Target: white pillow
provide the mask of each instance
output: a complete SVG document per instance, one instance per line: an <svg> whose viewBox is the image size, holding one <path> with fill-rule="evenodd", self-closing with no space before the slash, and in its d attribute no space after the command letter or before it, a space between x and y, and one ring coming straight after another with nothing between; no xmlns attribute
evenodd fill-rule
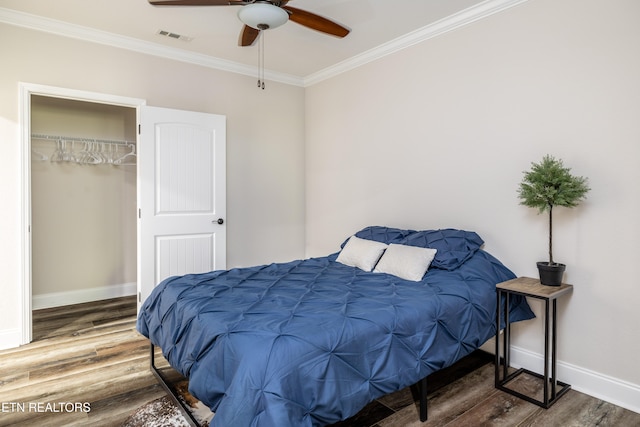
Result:
<svg viewBox="0 0 640 427"><path fill-rule="evenodd" d="M362 239L352 235L340 253L336 261L347 265L359 268L365 271L370 272L378 261L387 247L387 244L375 241Z"/></svg>
<svg viewBox="0 0 640 427"><path fill-rule="evenodd" d="M376 266L374 272L391 274L406 280L417 281L421 281L427 270L437 251L437 249L416 247L412 246L396 244L390 244L382 257Z"/></svg>

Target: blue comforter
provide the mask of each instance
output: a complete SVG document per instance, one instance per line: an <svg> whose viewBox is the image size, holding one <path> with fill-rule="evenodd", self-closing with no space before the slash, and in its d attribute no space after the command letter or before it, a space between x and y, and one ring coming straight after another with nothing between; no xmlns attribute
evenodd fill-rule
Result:
<svg viewBox="0 0 640 427"><path fill-rule="evenodd" d="M496 283L513 278L514 274L482 249L476 249L453 269L431 267L421 282L406 281L388 274L367 272L335 262L337 255L269 265L169 278L157 286L140 311L136 328L162 350L169 363L189 380L189 391L215 412L211 426L249 426L270 427L327 425L352 416L373 399L413 384L433 372L448 366L477 348L495 334ZM512 302L510 320L517 321L533 317L525 299Z"/></svg>

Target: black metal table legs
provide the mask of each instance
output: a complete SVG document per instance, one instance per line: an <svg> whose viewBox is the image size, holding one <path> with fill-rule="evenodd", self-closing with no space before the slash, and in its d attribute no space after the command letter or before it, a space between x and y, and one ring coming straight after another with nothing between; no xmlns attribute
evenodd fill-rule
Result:
<svg viewBox="0 0 640 427"><path fill-rule="evenodd" d="M510 350L511 328L509 321L509 313L510 293L497 288L496 332L495 351L495 387L546 409L552 405L564 394L570 389L570 385L557 380L556 373L556 324L557 300L544 299L545 304L544 323L544 366L543 375L521 368L509 374L508 369L510 365ZM539 400L507 387L509 383L521 374L527 374L543 380L543 399ZM504 312L505 325L502 340L502 347L503 353L501 356L501 349L499 331L500 331L502 312ZM551 355L551 363L548 362ZM501 309L504 303L504 310Z"/></svg>

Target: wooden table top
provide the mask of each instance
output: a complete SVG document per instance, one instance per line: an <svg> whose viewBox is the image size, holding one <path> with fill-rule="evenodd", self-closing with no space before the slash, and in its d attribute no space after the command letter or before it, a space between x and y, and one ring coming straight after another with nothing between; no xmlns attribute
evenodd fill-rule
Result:
<svg viewBox="0 0 640 427"><path fill-rule="evenodd" d="M497 284L495 288L507 291L544 299L555 299L562 295L572 292L573 288L573 285L564 283L559 286L554 286L542 285L538 279L526 277L521 277L503 282Z"/></svg>

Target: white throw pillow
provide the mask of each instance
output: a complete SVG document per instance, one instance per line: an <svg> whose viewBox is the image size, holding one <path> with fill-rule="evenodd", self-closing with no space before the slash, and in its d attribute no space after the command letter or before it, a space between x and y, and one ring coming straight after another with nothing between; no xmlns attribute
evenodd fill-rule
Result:
<svg viewBox="0 0 640 427"><path fill-rule="evenodd" d="M384 243L359 238L355 236L351 236L348 241L340 253L336 261L350 266L359 268L365 271L370 272L379 260L388 245Z"/></svg>
<svg viewBox="0 0 640 427"><path fill-rule="evenodd" d="M421 281L427 270L437 251L437 249L416 247L412 246L396 244L390 244L382 257L376 266L374 272L391 274L406 280L417 281Z"/></svg>

